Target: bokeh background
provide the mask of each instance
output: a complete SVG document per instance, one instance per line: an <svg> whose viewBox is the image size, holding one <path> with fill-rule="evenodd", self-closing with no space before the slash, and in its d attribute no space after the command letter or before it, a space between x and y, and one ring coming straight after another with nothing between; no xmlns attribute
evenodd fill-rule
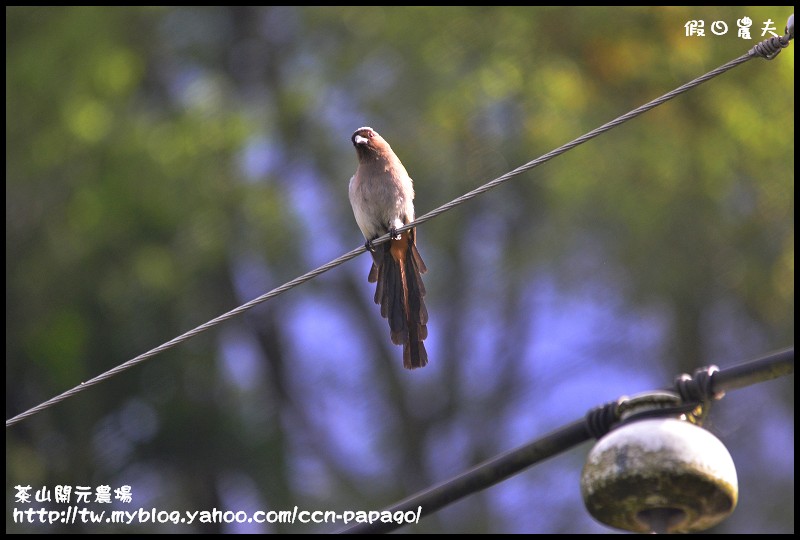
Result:
<svg viewBox="0 0 800 540"><path fill-rule="evenodd" d="M754 60L420 227L419 246L427 265L430 366L406 372L366 282L370 256L355 260L6 430L7 532L331 532L341 525L36 525L12 523L16 485L132 486L132 504L90 505L92 509L223 510L380 509L582 416L587 409L620 396L668 385L675 374L713 363L726 367L793 344L794 328L794 43L773 61ZM768 20L781 35L792 7L573 8L493 7L375 8L230 7L202 8L15 8L6 8L6 417L11 417L362 244L347 197L347 184L357 164L349 135L368 124L389 140L416 182L418 216L742 54L759 40ZM794 532L794 393L793 376L733 392L713 410L708 426L728 447L739 469L740 506L715 532ZM580 499L579 478L588 442L439 512L403 532L609 533L588 515ZM706 37L686 37L684 25L692 19L706 20ZM751 18L751 40L736 37L736 20ZM729 24L727 36L709 32L717 19Z"/></svg>

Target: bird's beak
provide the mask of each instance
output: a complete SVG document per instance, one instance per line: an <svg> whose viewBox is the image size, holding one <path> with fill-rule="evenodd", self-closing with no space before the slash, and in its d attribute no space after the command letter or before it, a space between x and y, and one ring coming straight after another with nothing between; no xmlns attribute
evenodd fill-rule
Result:
<svg viewBox="0 0 800 540"><path fill-rule="evenodd" d="M368 139L362 136L358 135L356 135L353 140L355 145L366 144L368 143Z"/></svg>

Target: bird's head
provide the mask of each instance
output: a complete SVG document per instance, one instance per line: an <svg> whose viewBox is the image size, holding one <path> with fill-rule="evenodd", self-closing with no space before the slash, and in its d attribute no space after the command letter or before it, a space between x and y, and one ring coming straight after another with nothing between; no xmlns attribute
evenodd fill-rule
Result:
<svg viewBox="0 0 800 540"><path fill-rule="evenodd" d="M391 147L376 131L369 127L361 127L353 133L351 140L356 149L359 160L370 159L374 159L383 155L391 153Z"/></svg>

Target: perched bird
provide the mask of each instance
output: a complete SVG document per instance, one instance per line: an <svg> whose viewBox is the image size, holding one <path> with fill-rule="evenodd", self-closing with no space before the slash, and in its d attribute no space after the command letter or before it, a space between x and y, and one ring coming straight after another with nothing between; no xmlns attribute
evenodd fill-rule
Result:
<svg viewBox="0 0 800 540"><path fill-rule="evenodd" d="M359 164L349 184L349 197L357 223L366 240L366 247L372 252L373 264L367 281L376 282L375 303L381 305L381 315L388 319L392 343L403 346L403 361L405 369L413 369L425 366L429 362L423 341L427 336L428 313L423 300L425 289L421 276L427 269L416 247L414 228L397 234L395 230L414 220L413 183L406 170L387 142L373 128L361 127L353 133L351 140L356 150ZM391 241L376 246L372 246L372 240L391 232Z"/></svg>

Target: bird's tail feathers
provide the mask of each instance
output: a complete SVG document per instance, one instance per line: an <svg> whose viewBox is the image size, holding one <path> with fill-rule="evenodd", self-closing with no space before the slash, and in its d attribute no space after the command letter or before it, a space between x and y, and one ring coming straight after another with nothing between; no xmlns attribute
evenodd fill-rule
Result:
<svg viewBox="0 0 800 540"><path fill-rule="evenodd" d="M370 282L376 282L375 303L381 305L381 316L388 319L392 342L403 346L404 368L413 369L425 366L428 362L427 352L423 342L427 337L428 312L424 302L425 288L421 276L427 269L417 249L413 239L413 231L408 231L399 237L377 247L383 251L376 258L381 264L373 264L368 278Z"/></svg>

